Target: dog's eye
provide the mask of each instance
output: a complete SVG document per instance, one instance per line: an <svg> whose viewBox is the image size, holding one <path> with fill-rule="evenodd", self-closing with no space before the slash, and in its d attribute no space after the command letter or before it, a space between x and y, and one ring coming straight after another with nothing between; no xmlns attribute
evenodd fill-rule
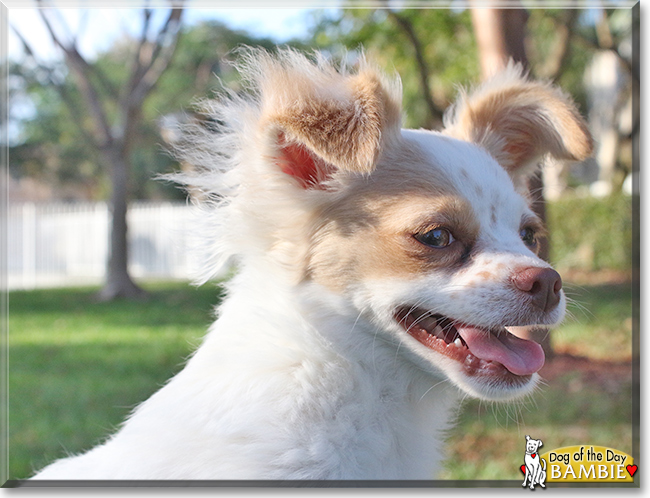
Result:
<svg viewBox="0 0 650 498"><path fill-rule="evenodd" d="M519 234L523 242L529 247L535 247L537 244L537 240L535 230L530 227L526 227L521 229Z"/></svg>
<svg viewBox="0 0 650 498"><path fill-rule="evenodd" d="M421 243L434 248L443 248L449 246L455 239L449 230L444 228L436 228L425 232L416 234L413 236Z"/></svg>

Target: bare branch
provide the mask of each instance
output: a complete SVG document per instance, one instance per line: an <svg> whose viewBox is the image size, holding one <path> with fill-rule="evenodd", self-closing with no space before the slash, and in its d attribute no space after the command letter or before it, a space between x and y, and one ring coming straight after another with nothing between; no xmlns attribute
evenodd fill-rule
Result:
<svg viewBox="0 0 650 498"><path fill-rule="evenodd" d="M75 33L71 30L64 17L59 10L52 10L53 13L56 17L56 21L57 25L61 26L63 31L65 32L70 41L69 45L76 48L78 41L79 33Z"/></svg>
<svg viewBox="0 0 650 498"><path fill-rule="evenodd" d="M130 92L132 87L135 86L134 81L141 77L142 68L150 63L147 61L143 60L146 53L145 48L147 44L147 36L149 29L153 11L150 9L143 9L143 23L141 33L131 66L132 81L125 89L126 92Z"/></svg>
<svg viewBox="0 0 650 498"><path fill-rule="evenodd" d="M151 54L148 63L142 68L140 77L135 81L131 91L135 94L136 100L143 100L146 95L151 91L158 80L171 61L174 53L178 37L178 32L180 28L180 20L182 15L183 9L172 9L165 23L159 32L153 45L149 49Z"/></svg>
<svg viewBox="0 0 650 498"><path fill-rule="evenodd" d="M624 56L620 51L615 41L607 24L608 20L604 13L596 26L596 41L590 38L580 31L570 29L572 38L591 49L607 51L612 51L619 59L622 64L630 73L635 80L639 81L638 73L634 68L631 61ZM558 22L557 19L553 18L557 29L562 31L563 25Z"/></svg>
<svg viewBox="0 0 650 498"><path fill-rule="evenodd" d="M580 11L577 9L567 9L562 23L555 21L557 33L553 49L550 55L545 62L540 72L540 76L553 80L557 80L563 73L570 55L571 43L570 43L574 28L576 22Z"/></svg>
<svg viewBox="0 0 650 498"><path fill-rule="evenodd" d="M82 25L79 33L73 34L67 25L63 16L61 16L59 11L55 11L58 25L64 26L70 40L69 46L61 40L60 36L56 34L51 24L44 14L44 9L40 10L41 17L46 25L55 45L62 49L66 57L71 57L83 66L83 70L90 76L94 77L96 82L98 82L111 97L117 99L118 97L118 92L99 66L88 64L79 51L77 47L77 41L81 31L86 24L87 20L86 15L82 21ZM37 0L41 4L42 0Z"/></svg>
<svg viewBox="0 0 650 498"><path fill-rule="evenodd" d="M76 77L79 88L91 112L98 140L98 147L105 147L113 141L113 137L106 113L103 107L99 96L89 77L92 70L87 62L78 51L75 46L67 46L58 37L45 13L44 9L39 9L39 13L53 42L62 50L71 69Z"/></svg>
<svg viewBox="0 0 650 498"><path fill-rule="evenodd" d="M27 56L34 62L35 66L46 74L51 85L57 92L65 104L66 109L70 112L74 125L88 143L96 143L97 139L88 133L83 125L83 113L79 108L76 101L64 84L58 83L54 76L54 69L43 64L37 60L33 50L27 41L19 31L12 25L12 29L20 41Z"/></svg>
<svg viewBox="0 0 650 498"><path fill-rule="evenodd" d="M130 135L130 131L136 119L136 114L140 111L142 104L171 62L177 45L182 9L172 9L165 23L156 37L155 45L148 42L141 46L143 50L151 50L151 59L146 67L139 65L135 67L128 88L128 92L120 104L122 115L122 125L125 135L125 140Z"/></svg>
<svg viewBox="0 0 650 498"><path fill-rule="evenodd" d="M429 126L433 127L442 123L442 119L443 113L436 105L431 94L429 79L430 72L424 56L422 45L409 19L388 8L387 13L396 23L402 30L409 40L414 50L416 62L418 67L420 83L423 95L430 117L430 121Z"/></svg>
<svg viewBox="0 0 650 498"><path fill-rule="evenodd" d="M118 114L112 132L113 140L120 140L125 151L129 150L143 102L155 86L160 77L170 64L175 50L180 24L182 9L172 9L164 25L156 36L154 42L147 39L151 21L152 11L145 8L143 16L143 24L136 52L132 61L130 75L127 83L122 86L123 90L119 96L115 95Z"/></svg>
<svg viewBox="0 0 650 498"><path fill-rule="evenodd" d="M143 10L143 24L140 39L139 46L137 52L138 53L147 40L147 36L151 22L151 19L153 14L153 10L148 8Z"/></svg>

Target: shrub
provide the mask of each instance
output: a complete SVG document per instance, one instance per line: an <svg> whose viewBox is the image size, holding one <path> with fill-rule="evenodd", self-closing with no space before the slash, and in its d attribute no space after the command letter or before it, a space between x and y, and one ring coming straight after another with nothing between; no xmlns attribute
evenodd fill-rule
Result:
<svg viewBox="0 0 650 498"><path fill-rule="evenodd" d="M618 194L603 198L581 198L573 197L547 203L547 220L550 237L550 259L555 266L565 269L596 270L630 270L632 266L632 198L622 194Z"/></svg>

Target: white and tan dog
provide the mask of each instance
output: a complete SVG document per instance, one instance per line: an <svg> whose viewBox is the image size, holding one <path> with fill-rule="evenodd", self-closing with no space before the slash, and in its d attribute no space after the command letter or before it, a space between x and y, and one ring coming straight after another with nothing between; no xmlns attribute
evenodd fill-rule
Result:
<svg viewBox="0 0 650 498"><path fill-rule="evenodd" d="M540 459L538 451L543 444L541 440L532 439L529 435L526 435L526 448L524 460L525 470L525 478L522 487L529 485L531 491L537 483L540 487L545 488L546 472L546 462Z"/></svg>
<svg viewBox="0 0 650 498"><path fill-rule="evenodd" d="M249 84L248 93L208 104L210 127L196 127L184 152L201 169L197 175L180 179L194 190L202 190L204 228L196 232L204 238L211 257L205 262L206 280L226 261L235 261L240 271L228 284L228 294L205 340L182 371L134 412L115 435L85 454L56 461L35 476L44 479L433 479L440 467L445 431L450 427L459 398L466 394L488 400L508 400L532 393L545 357L539 344L515 336L517 327L555 324L564 317L565 303L560 276L535 254L542 227L526 196L526 180L546 153L568 161L586 158L593 147L585 124L568 97L549 85L528 81L515 66L470 93L462 95L448 115L443 132L401 129L401 88L398 78L388 78L362 59L354 72L286 49L275 55L248 50L240 67Z"/></svg>

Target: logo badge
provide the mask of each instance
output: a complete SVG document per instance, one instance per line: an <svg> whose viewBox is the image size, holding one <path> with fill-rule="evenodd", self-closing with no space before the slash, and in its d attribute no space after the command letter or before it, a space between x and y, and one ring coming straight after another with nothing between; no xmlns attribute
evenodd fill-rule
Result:
<svg viewBox="0 0 650 498"><path fill-rule="evenodd" d="M520 467L524 475L523 487L528 486L532 491L538 485L545 489L546 475L546 461L540 457L538 450L543 444L542 440L532 438L528 435L525 436L526 441L525 445L524 464Z"/></svg>
<svg viewBox="0 0 650 498"><path fill-rule="evenodd" d="M543 443L538 439L534 439L527 435L525 447L524 464L519 467L524 475L523 487L528 487L532 490L537 486L544 488L547 483L586 482L597 483L608 482L613 483L634 482L634 476L638 469L632 456L618 450L601 446L587 445L580 445L560 448L548 451L540 456L539 449Z"/></svg>

